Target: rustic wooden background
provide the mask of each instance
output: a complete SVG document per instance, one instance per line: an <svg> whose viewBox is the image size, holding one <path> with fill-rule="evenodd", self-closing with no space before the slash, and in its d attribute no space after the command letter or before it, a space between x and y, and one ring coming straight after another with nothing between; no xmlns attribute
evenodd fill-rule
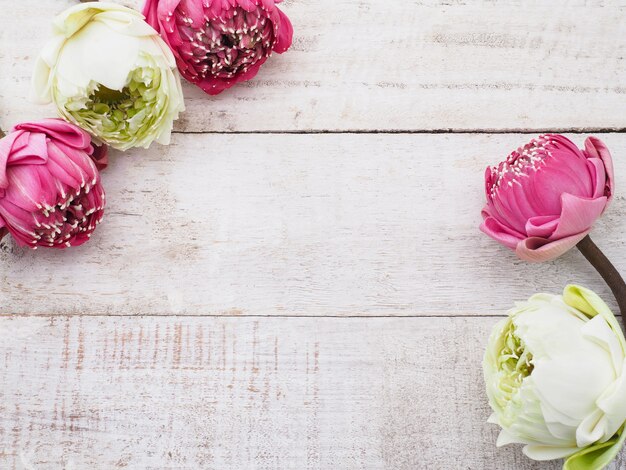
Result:
<svg viewBox="0 0 626 470"><path fill-rule="evenodd" d="M480 364L487 333L512 304L539 290L558 293L568 281L588 285L614 304L606 287L575 251L552 263L528 266L478 232L483 170L537 133L559 129L580 144L590 132L606 140L616 159L618 197L597 226L594 237L622 271L626 271L626 58L626 6L612 1L286 0L282 7L294 22L295 38L291 52L271 59L256 79L212 99L186 85L188 111L178 123L171 146L117 153L104 176L109 203L107 217L88 245L67 251L22 250L6 239L0 245L0 468L7 469L473 469L559 469L559 463L532 463L515 447L496 449L497 428L486 423L489 412L483 390ZM7 128L21 120L54 116L53 107L32 105L27 99L34 58L47 37L51 17L74 3L70 0L0 0L0 126ZM626 468L624 456L612 468ZM122 2L137 8L142 0Z"/></svg>

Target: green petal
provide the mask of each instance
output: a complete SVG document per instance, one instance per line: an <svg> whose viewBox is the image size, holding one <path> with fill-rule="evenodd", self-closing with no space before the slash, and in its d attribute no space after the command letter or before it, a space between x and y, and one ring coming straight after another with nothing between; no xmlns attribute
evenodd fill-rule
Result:
<svg viewBox="0 0 626 470"><path fill-rule="evenodd" d="M611 463L622 447L626 437L626 433L621 428L618 434L610 440L604 443L593 445L585 448L569 457L565 462L563 466L563 470L601 470Z"/></svg>
<svg viewBox="0 0 626 470"><path fill-rule="evenodd" d="M616 318L606 303L594 292L581 286L573 285L569 285L564 288L563 299L568 305L581 311L590 317L601 315L606 321L617 336L625 352L626 350L626 341L621 328Z"/></svg>
<svg viewBox="0 0 626 470"><path fill-rule="evenodd" d="M566 303L584 313L590 317L594 317L599 313L596 307L598 306L603 307L597 303L606 305L593 291L577 285L567 285L564 290L563 294L563 298Z"/></svg>

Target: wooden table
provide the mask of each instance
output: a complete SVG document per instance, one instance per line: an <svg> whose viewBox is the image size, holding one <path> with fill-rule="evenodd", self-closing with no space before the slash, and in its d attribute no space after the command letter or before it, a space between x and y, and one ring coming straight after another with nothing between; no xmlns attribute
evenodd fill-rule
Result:
<svg viewBox="0 0 626 470"><path fill-rule="evenodd" d="M186 85L187 111L177 124L172 146L116 153L103 177L108 197L108 214L89 244L68 251L24 250L5 238L0 255L0 468L7 469L460 469L559 469L560 463L533 463L524 457L519 447L495 448L497 428L486 423L489 412L483 388L481 359L488 332L512 304L538 291L559 293L568 281L590 286L615 306L607 288L576 251L543 265L528 265L478 232L485 167L542 131L564 131L580 145L590 132L605 140L615 155L618 196L594 232L596 241L624 273L626 266L626 8L609 1L500 2L447 0L285 0L282 8L292 19L296 34L290 53L272 57L255 80L212 98ZM50 18L75 2L68 0L0 0L0 125L6 128L22 120L54 116L53 107L32 105L27 99L33 61L48 34ZM626 468L624 455L612 468Z"/></svg>

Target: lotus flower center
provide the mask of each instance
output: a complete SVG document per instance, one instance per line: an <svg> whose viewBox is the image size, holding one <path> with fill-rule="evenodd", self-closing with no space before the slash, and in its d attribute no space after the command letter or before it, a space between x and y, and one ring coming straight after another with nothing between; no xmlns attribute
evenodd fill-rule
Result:
<svg viewBox="0 0 626 470"><path fill-rule="evenodd" d="M110 89L100 84L92 83L91 92L86 98L77 97L69 102L66 108L79 123L93 129L94 134L103 136L105 140L115 142L125 141L129 135L137 134L141 129L150 127L159 116L161 110L167 103L160 103L157 91L160 85L160 72L156 69L144 67L136 69L130 73L125 87L120 90Z"/></svg>
<svg viewBox="0 0 626 470"><path fill-rule="evenodd" d="M515 327L511 322L504 336L504 340L502 348L498 357L498 367L500 378L499 385L504 403L500 403L503 407L513 398L521 386L524 379L532 374L533 366L532 362L533 356L526 348L523 340L516 335L515 331Z"/></svg>
<svg viewBox="0 0 626 470"><path fill-rule="evenodd" d="M55 206L43 206L35 216L34 244L52 247L65 244L67 247L71 246L70 238L85 232L88 237L102 218L102 212L96 217L89 217L97 211L102 211L103 207L90 207L89 194L91 187L96 184L95 180L87 184L76 193L63 195Z"/></svg>
<svg viewBox="0 0 626 470"><path fill-rule="evenodd" d="M188 56L188 61L194 64L193 70L201 79L210 76L224 78L229 78L239 73L244 73L259 60L270 55L274 44L275 36L274 26L261 6L250 12L238 7L230 10L227 17L207 21L200 27L192 26L193 22L184 12L176 11L176 19L181 38L188 43L188 48L183 53Z"/></svg>
<svg viewBox="0 0 626 470"><path fill-rule="evenodd" d="M551 146L557 143L547 135L542 135L514 151L502 162L496 167L491 167L490 195L494 196L498 189L503 185L512 186L519 183L520 178L526 177L531 173L537 171L541 166L545 165L546 159L552 156Z"/></svg>
<svg viewBox="0 0 626 470"><path fill-rule="evenodd" d="M234 37L229 35L222 35L222 43L228 48L233 48L237 43L237 38Z"/></svg>
<svg viewBox="0 0 626 470"><path fill-rule="evenodd" d="M91 99L95 102L102 103L106 103L110 105L115 105L115 103L122 102L127 100L131 98L129 89L126 87L120 91L116 90L112 90L102 85L93 93Z"/></svg>

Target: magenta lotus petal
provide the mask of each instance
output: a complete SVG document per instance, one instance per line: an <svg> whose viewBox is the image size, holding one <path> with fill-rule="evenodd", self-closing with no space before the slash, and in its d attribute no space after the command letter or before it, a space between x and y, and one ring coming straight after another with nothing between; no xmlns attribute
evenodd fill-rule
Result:
<svg viewBox="0 0 626 470"><path fill-rule="evenodd" d="M293 29L288 17L275 6L281 0L146 0L143 10L147 22L159 32L174 54L181 75L204 90L208 94L215 95L236 84L253 78L272 52L283 53L291 46Z"/></svg>
<svg viewBox="0 0 626 470"><path fill-rule="evenodd" d="M585 149L580 149L563 135L542 135L510 154L505 161L494 167L487 168L485 176L487 203L482 211L483 221L480 229L492 238L516 252L521 259L532 261L544 261L554 259L573 247L589 233L594 222L605 210L612 198L614 180L612 159L609 150L598 138L590 137L585 140Z"/></svg>
<svg viewBox="0 0 626 470"><path fill-rule="evenodd" d="M102 220L105 198L96 164L93 159L95 151L88 134L76 126L59 119L47 119L19 124L7 136L0 140L0 235L8 230L20 246L64 248L81 245L89 239L97 224ZM106 147L100 147L96 153L100 165L106 165Z"/></svg>

